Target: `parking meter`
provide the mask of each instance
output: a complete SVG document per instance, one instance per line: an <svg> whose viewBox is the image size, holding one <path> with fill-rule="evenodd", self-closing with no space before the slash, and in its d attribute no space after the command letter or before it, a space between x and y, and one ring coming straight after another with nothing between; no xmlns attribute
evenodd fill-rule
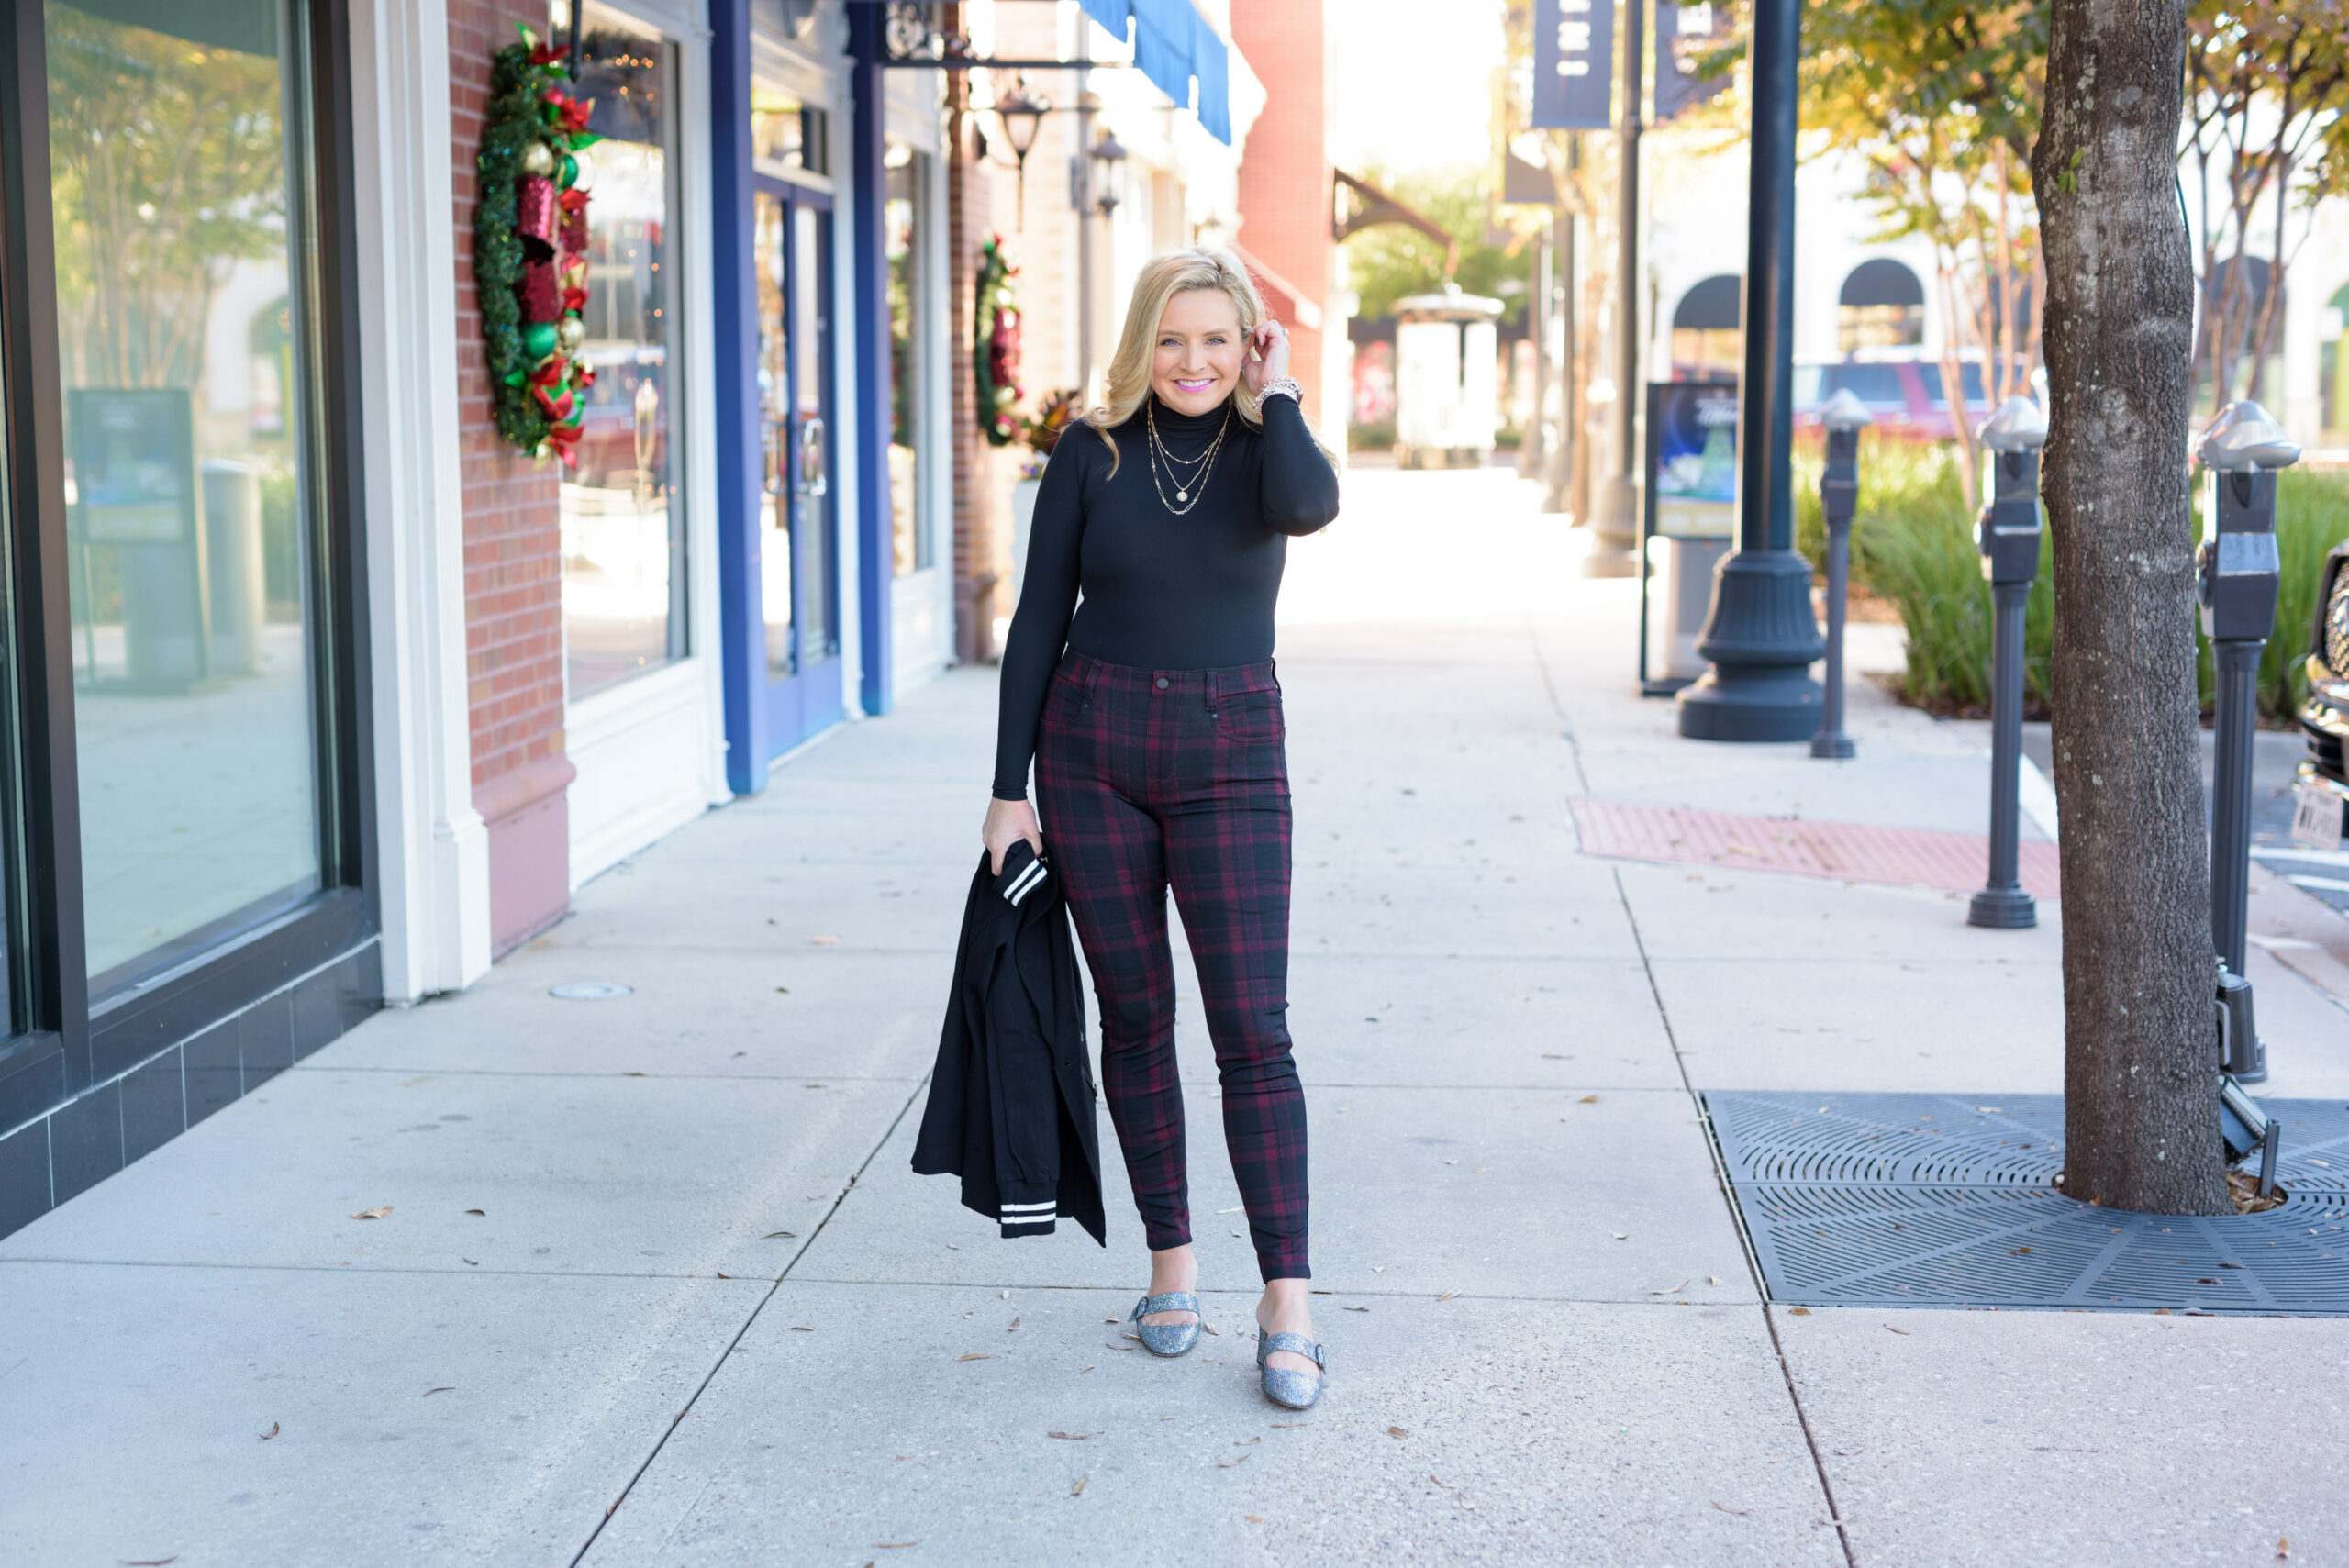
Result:
<svg viewBox="0 0 2349 1568"><path fill-rule="evenodd" d="M1840 388L1820 412L1825 435L1825 464L1820 484L1827 542L1827 600L1826 678L1822 697L1820 729L1811 741L1810 751L1814 758L1847 759L1854 755L1854 745L1844 732L1844 651L1851 528L1855 512L1858 489L1857 452L1860 430L1874 421L1850 388Z"/></svg>
<svg viewBox="0 0 2349 1568"><path fill-rule="evenodd" d="M2218 999L2222 1011L2222 1071L2247 1083L2267 1076L2265 1048L2254 1026L2252 989L2245 972L2253 740L2256 722L2257 673L2264 647L2274 632L2281 571L2275 528L2277 470L2292 465L2301 451L2260 404L2244 401L2230 404L2213 419L2196 452L2206 470L2204 535L2197 554L2197 590L2202 629L2212 641L2216 669L2217 727L2211 806L2211 929L2221 968Z"/></svg>
<svg viewBox="0 0 2349 1568"><path fill-rule="evenodd" d="M2040 451L2047 438L2047 416L2033 401L2016 395L2006 399L1979 429L1985 453L1985 500L1976 536L1994 601L1994 647L1992 682L1993 733L1989 871L1987 885L1971 899L1967 923L1981 928L2012 929L2035 926L2035 902L2019 883L2019 821L2027 600L2038 570L2042 528L2039 498Z"/></svg>

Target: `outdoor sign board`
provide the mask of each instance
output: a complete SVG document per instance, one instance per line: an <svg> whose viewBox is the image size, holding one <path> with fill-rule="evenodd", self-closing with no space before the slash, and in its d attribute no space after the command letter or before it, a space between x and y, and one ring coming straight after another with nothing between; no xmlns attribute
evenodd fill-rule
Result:
<svg viewBox="0 0 2349 1568"><path fill-rule="evenodd" d="M1613 0L1534 0L1532 35L1534 68L1531 124L1536 128L1605 129L1610 126Z"/></svg>
<svg viewBox="0 0 2349 1568"><path fill-rule="evenodd" d="M178 544L195 538L195 507L191 398L187 389L76 388L68 393L73 476L81 536L93 544Z"/></svg>
<svg viewBox="0 0 2349 1568"><path fill-rule="evenodd" d="M1734 383L1674 382L1650 384L1647 493L1651 497L1651 533L1674 538L1721 538L1735 534L1739 394Z"/></svg>
<svg viewBox="0 0 2349 1568"><path fill-rule="evenodd" d="M1738 384L1726 381L1675 381L1646 384L1638 670L1642 695L1666 696L1688 684L1688 676L1673 670L1679 657L1688 656L1709 598L1712 566L1731 547L1736 529L1737 450L1740 402ZM1651 545L1658 539L1679 541L1665 547L1664 606L1651 604L1658 551ZM1658 646L1652 651L1652 626Z"/></svg>

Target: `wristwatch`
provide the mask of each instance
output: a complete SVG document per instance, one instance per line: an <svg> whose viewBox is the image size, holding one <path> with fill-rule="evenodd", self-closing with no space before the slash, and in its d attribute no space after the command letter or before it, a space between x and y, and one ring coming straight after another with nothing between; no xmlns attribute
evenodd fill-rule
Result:
<svg viewBox="0 0 2349 1568"><path fill-rule="evenodd" d="M1260 400L1278 395L1286 395L1297 402L1301 408L1302 395L1302 386L1295 378L1283 377L1266 381L1260 390Z"/></svg>

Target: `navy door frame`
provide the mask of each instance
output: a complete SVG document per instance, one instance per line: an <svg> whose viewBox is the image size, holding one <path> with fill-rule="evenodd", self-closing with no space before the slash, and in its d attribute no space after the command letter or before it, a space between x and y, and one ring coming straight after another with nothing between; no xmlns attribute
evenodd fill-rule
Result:
<svg viewBox="0 0 2349 1568"><path fill-rule="evenodd" d="M833 206L831 195L762 174L754 177L753 191L782 203L783 307L789 383L785 395L786 417L778 444L784 473L777 505L785 508L791 553L793 673L778 678L767 659L763 614L752 629L758 657L765 673L769 761L843 717L837 584L839 561L836 474L837 389L830 334L837 317L833 303L836 286L831 257ZM815 404L824 453L823 491L811 494L807 487L804 389L799 385L800 336L807 331L819 331ZM801 542L811 528L824 533L820 573L804 576ZM804 641L811 602L820 602L829 647L811 651ZM802 209L819 215L812 256L797 245L797 217ZM803 319L800 267L817 270L813 295L818 321ZM764 422L761 421L761 484L765 484ZM762 550L774 543L763 530ZM755 585L763 599L763 577Z"/></svg>
<svg viewBox="0 0 2349 1568"><path fill-rule="evenodd" d="M763 790L773 759L843 715L837 652L811 671L806 658L796 659L794 675L774 679L767 656L763 577L765 422L758 380L759 306L754 195L762 192L830 210L831 196L758 172L751 145L752 36L749 0L711 0L712 150L720 649L729 787L740 795ZM840 627L841 521L837 498L842 461L838 439L841 395L829 352L822 366L830 412L828 458L833 482L827 583L814 586L831 596L830 631L837 641ZM796 495L799 460L796 439L787 443L791 478L785 496ZM802 604L808 590L794 569L794 592ZM813 688L829 679L831 692L819 697ZM835 306L830 325L837 333L841 319ZM797 308L786 287L785 312ZM838 279L824 280L837 298Z"/></svg>

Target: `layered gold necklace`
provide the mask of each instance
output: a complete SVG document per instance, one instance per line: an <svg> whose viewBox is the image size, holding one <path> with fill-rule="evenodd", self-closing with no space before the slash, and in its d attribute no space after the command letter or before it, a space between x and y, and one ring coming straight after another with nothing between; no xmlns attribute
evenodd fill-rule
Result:
<svg viewBox="0 0 2349 1568"><path fill-rule="evenodd" d="M1204 453L1194 459L1180 459L1170 451L1155 428L1153 399L1144 406L1152 483L1162 503L1171 514L1181 517L1196 506L1229 430L1230 406L1226 403L1223 421ZM1160 462L1163 462L1168 479L1175 484L1174 500L1169 502L1159 474ZM1186 467L1192 471L1188 478L1184 474Z"/></svg>

